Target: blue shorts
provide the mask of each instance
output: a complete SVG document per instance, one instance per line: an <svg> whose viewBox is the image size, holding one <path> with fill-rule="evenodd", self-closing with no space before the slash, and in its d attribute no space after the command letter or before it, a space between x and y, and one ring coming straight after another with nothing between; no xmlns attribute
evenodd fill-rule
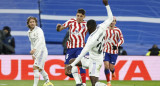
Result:
<svg viewBox="0 0 160 86"><path fill-rule="evenodd" d="M103 62L104 61L110 61L108 62L112 64L115 65L118 55L119 54L114 54L106 53L105 51L104 55L105 54Z"/></svg>
<svg viewBox="0 0 160 86"><path fill-rule="evenodd" d="M70 48L69 50L68 48L66 53L65 60L65 64L69 64L69 60L73 58L77 58L78 56L81 52L83 48Z"/></svg>

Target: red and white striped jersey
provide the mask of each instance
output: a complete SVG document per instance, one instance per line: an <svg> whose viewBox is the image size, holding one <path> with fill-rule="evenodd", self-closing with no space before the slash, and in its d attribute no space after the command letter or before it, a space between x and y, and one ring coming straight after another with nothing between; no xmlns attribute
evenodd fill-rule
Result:
<svg viewBox="0 0 160 86"><path fill-rule="evenodd" d="M118 54L118 46L121 46L124 42L123 34L122 33L120 29L116 27L114 29L110 29L106 30L106 34L104 48L104 52L110 53L113 54ZM117 46L117 50L113 50L113 46Z"/></svg>
<svg viewBox="0 0 160 86"><path fill-rule="evenodd" d="M85 45L85 37L86 35L88 30L87 29L86 22L85 21L81 23L78 23L76 19L73 18L67 21L62 25L65 27L69 27L69 37L67 43L67 48L78 48L86 46Z"/></svg>

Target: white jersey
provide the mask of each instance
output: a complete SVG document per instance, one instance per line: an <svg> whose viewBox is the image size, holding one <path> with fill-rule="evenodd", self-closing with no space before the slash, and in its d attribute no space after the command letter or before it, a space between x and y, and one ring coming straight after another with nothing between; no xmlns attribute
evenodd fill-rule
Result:
<svg viewBox="0 0 160 86"><path fill-rule="evenodd" d="M88 51L89 53L89 57L96 60L96 59L100 59L100 57L103 62L103 51L102 53L103 49L103 42L105 34L105 30L106 31L108 26L110 25L113 20L113 16L111 10L110 11L110 7L109 5L107 6L106 7L108 15L108 19L106 20L102 23L98 25L95 31L91 34L90 35L85 46L81 52L81 53L71 65L74 66L79 62L82 58L83 57L85 56Z"/></svg>
<svg viewBox="0 0 160 86"><path fill-rule="evenodd" d="M36 49L35 53L33 55L37 58L42 52L46 52L48 55L48 52L46 46L44 35L44 34L41 28L37 26L35 26L35 28L31 31L32 30L28 30L28 36L31 43L31 50Z"/></svg>
<svg viewBox="0 0 160 86"><path fill-rule="evenodd" d="M98 26L95 31L91 34L90 35L88 38L86 45L87 47L91 47L90 51L89 52L89 58L96 59L103 59L103 47L104 43L105 33L103 30L104 29L101 29L99 25Z"/></svg>

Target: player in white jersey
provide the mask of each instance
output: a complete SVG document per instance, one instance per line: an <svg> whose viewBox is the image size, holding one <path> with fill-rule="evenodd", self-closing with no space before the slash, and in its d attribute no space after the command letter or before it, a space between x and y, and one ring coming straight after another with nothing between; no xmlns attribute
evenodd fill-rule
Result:
<svg viewBox="0 0 160 86"><path fill-rule="evenodd" d="M106 7L108 15L108 19L106 20L102 23L97 26L95 21L94 20L90 20L87 22L87 26L90 36L89 36L86 44L81 53L78 57L79 58L76 58L74 62L70 64L67 68L68 71L66 72L71 73L72 70L73 72L72 67L73 67L79 63L80 59L83 67L83 63L84 63L81 59L89 52L89 75L91 80L92 86L100 86L98 82L97 84L99 77L100 69L103 63L103 46L105 34L105 32L107 28L111 23L113 21L113 17L112 12L109 5L108 4L108 0L103 0L103 2ZM100 85L103 86L107 86L105 85ZM84 60L87 61L88 61L88 60Z"/></svg>
<svg viewBox="0 0 160 86"><path fill-rule="evenodd" d="M45 72L44 67L45 62L48 55L48 51L47 50L45 41L44 34L41 28L36 25L38 25L37 23L37 19L34 17L28 17L27 21L27 25L29 29L28 32L28 36L31 43L31 49L30 54L31 54L34 61L33 67L34 73L34 82L33 86L37 86L38 85L39 77L39 73L41 74L46 82L44 83L50 83L49 81L48 74Z"/></svg>
<svg viewBox="0 0 160 86"><path fill-rule="evenodd" d="M114 66L116 62L118 55L118 47L122 45L124 42L123 34L122 33L120 29L115 26L116 22L116 19L115 16L112 22L108 28L110 29L106 30L106 35L105 40L104 51L105 57L104 55L104 60L105 72L104 70L106 77L107 81L107 85L110 86L111 86L110 77L110 70L112 73L112 80L114 80L116 76L115 74L115 70Z"/></svg>

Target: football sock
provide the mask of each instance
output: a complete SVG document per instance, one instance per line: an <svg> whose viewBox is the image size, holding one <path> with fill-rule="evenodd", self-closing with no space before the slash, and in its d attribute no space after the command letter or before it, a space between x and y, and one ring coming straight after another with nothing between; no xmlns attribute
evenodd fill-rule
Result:
<svg viewBox="0 0 160 86"><path fill-rule="evenodd" d="M75 66L73 66L71 71L76 83L77 84L81 84L81 81L79 76L77 67Z"/></svg>
<svg viewBox="0 0 160 86"><path fill-rule="evenodd" d="M108 83L110 83L110 73L109 69L105 69L105 73L106 77Z"/></svg>
<svg viewBox="0 0 160 86"><path fill-rule="evenodd" d="M45 70L42 70L40 73L43 77L46 82L49 82L49 78L48 75Z"/></svg>
<svg viewBox="0 0 160 86"><path fill-rule="evenodd" d="M38 85L39 77L39 71L38 70L34 70L34 82L33 86L37 86Z"/></svg>
<svg viewBox="0 0 160 86"><path fill-rule="evenodd" d="M82 83L86 83L86 70L82 68L80 68L80 74L82 79Z"/></svg>

